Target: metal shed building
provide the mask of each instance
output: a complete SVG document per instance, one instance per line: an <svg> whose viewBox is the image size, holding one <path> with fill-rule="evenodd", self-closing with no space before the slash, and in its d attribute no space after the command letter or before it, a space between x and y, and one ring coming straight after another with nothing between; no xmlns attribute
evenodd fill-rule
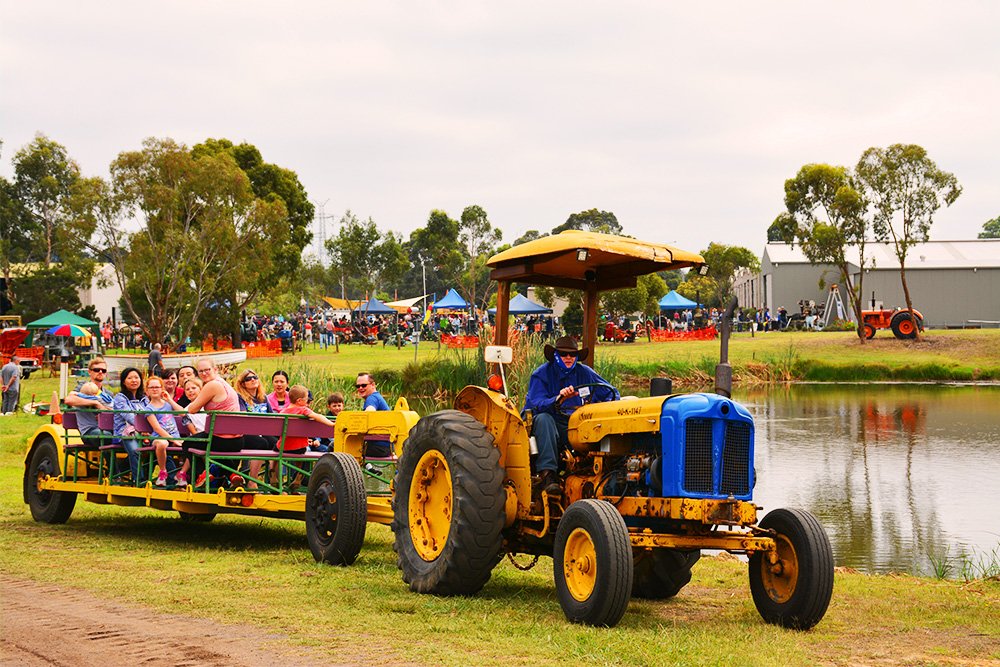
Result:
<svg viewBox="0 0 1000 667"><path fill-rule="evenodd" d="M907 280L914 307L922 312L928 327L958 326L978 322L1000 322L1000 240L932 241L915 245L908 250L906 272ZM825 304L828 290L819 287L821 279L828 285L839 282L839 272L833 265L811 265L798 247L780 243L768 243L762 256L759 284L751 287L758 290L764 305L774 309L783 306L790 312L798 311L798 300L809 299ZM887 307L905 306L899 264L891 244L870 242L866 247L867 262L863 287L866 306L873 295ZM857 279L860 269L855 251L852 266L852 279ZM841 293L847 305L846 293Z"/></svg>

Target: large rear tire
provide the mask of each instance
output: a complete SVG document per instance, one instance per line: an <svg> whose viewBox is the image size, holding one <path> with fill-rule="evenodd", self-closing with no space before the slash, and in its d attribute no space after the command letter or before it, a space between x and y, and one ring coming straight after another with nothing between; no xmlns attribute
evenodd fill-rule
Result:
<svg viewBox="0 0 1000 667"><path fill-rule="evenodd" d="M632 590L632 597L651 599L666 599L677 595L681 589L691 581L691 569L700 558L701 554L700 550L686 551L671 549L655 549L652 551L639 554L634 560L634 574Z"/></svg>
<svg viewBox="0 0 1000 667"><path fill-rule="evenodd" d="M910 319L908 312L902 312L895 315L891 321L890 326L895 337L899 339L912 339L916 338L918 330L922 327L922 320L916 315L913 316L916 322L916 326L914 326L914 321Z"/></svg>
<svg viewBox="0 0 1000 667"><path fill-rule="evenodd" d="M58 459L58 449L51 437L43 436L37 443L32 454L24 479L24 495L29 505L32 516L35 521L53 524L65 523L73 512L77 498L77 493L39 490L38 484L45 476L56 477L60 476L60 463Z"/></svg>
<svg viewBox="0 0 1000 667"><path fill-rule="evenodd" d="M609 502L593 499L584 499L571 504L559 522L554 547L554 578L560 603L567 619L572 622L596 626L611 627L617 624L625 612L631 596L633 579L633 557L626 524L618 511Z"/></svg>
<svg viewBox="0 0 1000 667"><path fill-rule="evenodd" d="M477 593L486 583L502 554L502 532L505 516L505 495L502 485L504 475L493 437L479 421L460 411L446 410L423 417L410 432L404 445L395 480L394 515L392 526L397 563L404 580L414 592L442 595L469 595Z"/></svg>
<svg viewBox="0 0 1000 667"><path fill-rule="evenodd" d="M362 472L356 460L344 452L327 453L317 461L310 475L307 491L305 517L307 541L316 561L333 565L350 565L355 561L363 545L367 523L367 499Z"/></svg>
<svg viewBox="0 0 1000 667"><path fill-rule="evenodd" d="M759 526L776 532L778 562L771 564L766 553L756 552L749 558L749 580L752 597L759 612L766 622L800 630L810 629L823 618L832 596L834 571L832 551L828 537L817 519L809 512L793 509L778 509L766 514Z"/></svg>

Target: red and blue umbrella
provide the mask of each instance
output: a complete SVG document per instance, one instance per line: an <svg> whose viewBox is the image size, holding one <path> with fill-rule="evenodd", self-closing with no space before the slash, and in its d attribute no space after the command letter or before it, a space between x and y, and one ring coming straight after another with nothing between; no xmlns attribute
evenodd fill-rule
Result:
<svg viewBox="0 0 1000 667"><path fill-rule="evenodd" d="M62 325L58 325L46 330L46 333L59 336L82 337L92 335L89 331L75 324L64 324Z"/></svg>

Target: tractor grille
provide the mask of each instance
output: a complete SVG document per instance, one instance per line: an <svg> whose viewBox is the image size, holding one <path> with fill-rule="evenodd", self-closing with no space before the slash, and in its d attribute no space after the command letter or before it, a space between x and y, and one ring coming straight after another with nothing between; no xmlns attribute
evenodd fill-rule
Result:
<svg viewBox="0 0 1000 667"><path fill-rule="evenodd" d="M739 496L750 493L749 482L750 449L751 431L749 424L742 422L736 422L728 421L726 425L720 490L721 494Z"/></svg>
<svg viewBox="0 0 1000 667"><path fill-rule="evenodd" d="M686 437L684 461L684 489L690 493L698 493L711 494L713 490L712 421L705 419L689 419L686 423Z"/></svg>

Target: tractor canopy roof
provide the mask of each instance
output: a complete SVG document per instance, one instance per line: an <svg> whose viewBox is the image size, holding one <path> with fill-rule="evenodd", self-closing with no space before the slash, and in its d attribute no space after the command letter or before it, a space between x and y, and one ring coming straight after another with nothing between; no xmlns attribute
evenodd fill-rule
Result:
<svg viewBox="0 0 1000 667"><path fill-rule="evenodd" d="M571 230L518 245L494 256L486 263L491 267L491 279L499 281L514 281L528 284L579 289L584 289L588 283L595 284L599 291L634 287L638 276L660 271L699 266L705 263L704 257L668 245L601 233Z"/></svg>

